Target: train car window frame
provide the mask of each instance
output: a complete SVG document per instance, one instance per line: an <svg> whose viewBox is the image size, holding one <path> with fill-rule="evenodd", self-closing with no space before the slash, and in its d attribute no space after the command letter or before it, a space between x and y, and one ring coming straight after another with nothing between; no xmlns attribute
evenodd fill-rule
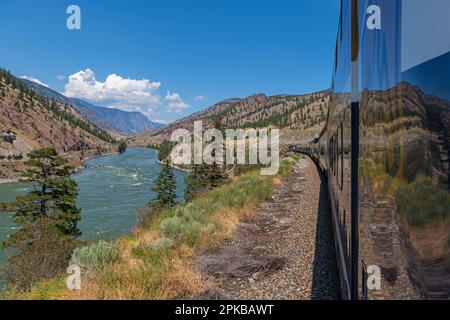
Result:
<svg viewBox="0 0 450 320"><path fill-rule="evenodd" d="M338 182L339 180L339 186L341 191L343 190L343 186L344 168L344 132L343 134L344 126L342 121L340 124L340 138L339 155L340 159L337 160L340 161L340 169L338 173L340 176Z"/></svg>
<svg viewBox="0 0 450 320"><path fill-rule="evenodd" d="M367 268L364 261L362 261L362 265L361 280L362 281L361 286L361 296L362 300L368 300L368 289L367 285L368 277Z"/></svg>
<svg viewBox="0 0 450 320"><path fill-rule="evenodd" d="M334 148L335 154L335 173L337 177L338 175L338 134L339 133L335 132L335 137L334 144L335 144Z"/></svg>
<svg viewBox="0 0 450 320"><path fill-rule="evenodd" d="M338 186L340 190L342 190L340 180L341 163L340 160L340 148L341 140L340 142L341 134L341 127L339 124L336 131L336 138L337 136L336 143L336 181Z"/></svg>

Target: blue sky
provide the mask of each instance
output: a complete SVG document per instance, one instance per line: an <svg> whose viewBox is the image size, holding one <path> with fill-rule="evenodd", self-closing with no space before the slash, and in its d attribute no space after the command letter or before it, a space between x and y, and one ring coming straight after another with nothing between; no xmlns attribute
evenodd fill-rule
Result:
<svg viewBox="0 0 450 320"><path fill-rule="evenodd" d="M57 91L88 100L98 105L111 106L127 110L140 110L154 120L171 121L230 97L244 97L257 93L272 95L285 93L300 94L328 88L330 84L339 7L339 0L145 0L111 1L101 0L1 0L0 5L0 38L2 42L0 53L0 66L10 70L13 74L38 79ZM71 3L81 7L82 30L68 30L66 9Z"/></svg>

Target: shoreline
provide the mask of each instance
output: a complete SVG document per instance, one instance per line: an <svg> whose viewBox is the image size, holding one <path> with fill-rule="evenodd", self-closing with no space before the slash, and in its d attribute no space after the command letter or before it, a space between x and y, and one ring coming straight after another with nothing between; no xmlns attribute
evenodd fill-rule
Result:
<svg viewBox="0 0 450 320"><path fill-rule="evenodd" d="M175 169L180 171L188 173L192 172L192 170L182 168L172 164L170 166ZM158 150L152 148L142 147L143 148L153 150L158 154ZM158 164L163 165L164 165L164 162L159 160L158 158L157 160L156 160Z"/></svg>
<svg viewBox="0 0 450 320"><path fill-rule="evenodd" d="M172 164L170 166L175 169L180 171L188 173L192 172L192 170L182 168ZM159 160L157 160L157 163L161 165L164 165L164 162Z"/></svg>
<svg viewBox="0 0 450 320"><path fill-rule="evenodd" d="M109 152L101 155L89 156L82 159L84 160L81 160L81 166L74 168L74 170L72 174L75 174L79 172L80 171L87 169L86 164L85 162L92 159L109 156L115 155L119 154L116 152Z"/></svg>
<svg viewBox="0 0 450 320"><path fill-rule="evenodd" d="M21 180L19 179L0 179L0 185L6 184L10 184L19 182Z"/></svg>
<svg viewBox="0 0 450 320"><path fill-rule="evenodd" d="M77 167L74 167L72 174L75 174L87 168L85 162L92 159L107 156L117 155L117 152L107 152L107 153L99 155L89 156L86 157L81 160L81 165ZM21 178L2 178L4 179L0 179L0 185L3 185L16 183L20 182Z"/></svg>
<svg viewBox="0 0 450 320"><path fill-rule="evenodd" d="M73 173L71 174L75 174L83 170L87 169L86 162L86 161L97 158L116 155L119 154L116 152L107 152L107 153L100 155L89 156L84 158L81 161L81 166L75 167ZM2 185L16 183L20 182L20 178L3 178L5 179L0 179L0 185ZM171 167L175 169L186 173L190 173L192 170L182 168L175 165L171 164ZM135 148L140 148L152 150L156 152L158 155L158 150L150 148L144 147L132 147ZM160 161L156 158L156 162L161 165L164 165L164 162Z"/></svg>

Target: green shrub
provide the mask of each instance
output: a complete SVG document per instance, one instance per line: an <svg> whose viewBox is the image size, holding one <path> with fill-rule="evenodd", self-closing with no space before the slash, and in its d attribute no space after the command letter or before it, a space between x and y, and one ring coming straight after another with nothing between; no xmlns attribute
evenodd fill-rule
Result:
<svg viewBox="0 0 450 320"><path fill-rule="evenodd" d="M450 213L450 195L448 191L436 185L428 178L422 175L418 175L412 184L402 183L398 189L396 195L396 203L400 212L412 226L419 227L431 222L442 220L448 218Z"/></svg>
<svg viewBox="0 0 450 320"><path fill-rule="evenodd" d="M19 242L15 249L5 265L0 271L0 277L5 280L8 284L21 290L27 289L33 284L42 280L51 279L67 269L71 256L72 251L79 245L79 242L61 234L55 225L54 222L48 219L39 219L36 223L30 224L23 231L26 236L26 240L33 237L33 241L23 241Z"/></svg>
<svg viewBox="0 0 450 320"><path fill-rule="evenodd" d="M173 243L170 239L162 238L157 240L150 246L142 244L132 249L132 253L135 257L140 259L148 264L159 265L166 263L172 254L171 248L172 250Z"/></svg>
<svg viewBox="0 0 450 320"><path fill-rule="evenodd" d="M111 262L118 260L119 256L119 249L117 245L103 241L99 241L87 246L75 249L72 255L71 264L74 264L80 267L89 268L93 268L102 267Z"/></svg>
<svg viewBox="0 0 450 320"><path fill-rule="evenodd" d="M184 240L190 244L194 244L200 231L204 226L202 223L192 217L188 216L182 217L174 217L168 218L163 221L161 225L161 230L164 235L169 238L177 240Z"/></svg>
<svg viewBox="0 0 450 320"><path fill-rule="evenodd" d="M165 238L161 238L157 240L152 244L152 247L157 250L168 250L173 246L173 242L171 239Z"/></svg>

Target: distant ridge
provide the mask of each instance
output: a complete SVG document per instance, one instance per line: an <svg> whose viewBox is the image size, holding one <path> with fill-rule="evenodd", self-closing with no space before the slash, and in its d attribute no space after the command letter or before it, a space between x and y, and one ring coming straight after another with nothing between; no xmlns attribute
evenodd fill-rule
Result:
<svg viewBox="0 0 450 320"><path fill-rule="evenodd" d="M0 181L15 181L21 177L21 172L26 169L26 164L22 161L27 159L29 152L42 148L53 148L66 159L73 168L80 168L84 159L91 157L113 152L115 140L109 131L102 129L87 119L87 117L78 112L72 104L63 103L43 95L23 81L0 67Z"/></svg>
<svg viewBox="0 0 450 320"><path fill-rule="evenodd" d="M233 98L224 100L213 105L205 109L168 125L167 127L143 134L139 135L132 139L133 144L142 146L156 144L168 139L173 131L177 129L186 129L191 130L195 121L202 120L204 128L212 127L219 119L223 128L264 128L269 127L278 128L293 135L304 135L308 138L319 132L323 126L328 110L329 98L328 89L314 93L299 95L295 95L283 94L274 96L270 96L260 93L244 98Z"/></svg>
<svg viewBox="0 0 450 320"><path fill-rule="evenodd" d="M125 135L134 135L146 132L155 129L159 129L164 127L164 125L150 121L146 116L139 112L129 112L117 109L97 106L83 100L74 98L67 97L49 88L25 79L20 79L22 81L42 95L50 99L53 99L61 103L71 105L80 113L86 117L90 121L99 127L103 129Z"/></svg>

